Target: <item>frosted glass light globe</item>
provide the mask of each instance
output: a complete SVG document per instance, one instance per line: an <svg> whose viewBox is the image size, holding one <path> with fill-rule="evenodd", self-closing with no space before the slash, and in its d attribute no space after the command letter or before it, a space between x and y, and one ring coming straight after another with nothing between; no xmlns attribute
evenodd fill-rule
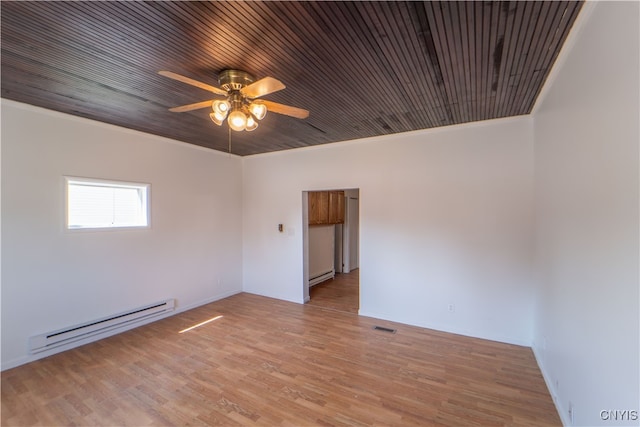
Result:
<svg viewBox="0 0 640 427"><path fill-rule="evenodd" d="M267 112L267 108L266 105L259 103L255 103L255 102L250 104L249 109L252 115L258 120L262 120L265 116Z"/></svg>
<svg viewBox="0 0 640 427"><path fill-rule="evenodd" d="M245 130L247 131L251 131L255 130L258 126L258 122L253 118L254 117L250 115L247 117L247 121Z"/></svg>
<svg viewBox="0 0 640 427"><path fill-rule="evenodd" d="M228 123L231 129L235 131L243 131L247 124L247 116L243 112L239 110L235 110L230 113L228 117Z"/></svg>

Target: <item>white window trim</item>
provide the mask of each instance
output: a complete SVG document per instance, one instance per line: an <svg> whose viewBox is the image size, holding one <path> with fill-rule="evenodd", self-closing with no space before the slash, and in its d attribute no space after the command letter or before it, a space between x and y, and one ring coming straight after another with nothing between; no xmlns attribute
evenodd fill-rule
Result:
<svg viewBox="0 0 640 427"><path fill-rule="evenodd" d="M147 229L151 228L151 217L150 213L151 207L151 184L147 183L114 180L73 176L64 176L64 222L63 226L64 230L71 233L93 231L105 231L134 230ZM143 200L142 201L143 214L146 219L146 225L119 225L100 227L69 227L69 185L75 182L88 184L98 186L142 189Z"/></svg>

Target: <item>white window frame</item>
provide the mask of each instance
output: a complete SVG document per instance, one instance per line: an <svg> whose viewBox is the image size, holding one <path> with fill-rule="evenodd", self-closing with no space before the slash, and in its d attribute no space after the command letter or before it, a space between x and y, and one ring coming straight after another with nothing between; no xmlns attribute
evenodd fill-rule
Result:
<svg viewBox="0 0 640 427"><path fill-rule="evenodd" d="M150 197L151 185L147 183L141 183L102 179L70 176L64 176L65 210L65 222L64 226L65 230L70 232L92 230L112 230L135 229L145 229L150 228ZM139 217L143 220L138 224L120 224L113 222L109 224L97 225L72 225L69 220L70 218L69 187L74 184L119 189L135 189L139 191L141 213Z"/></svg>

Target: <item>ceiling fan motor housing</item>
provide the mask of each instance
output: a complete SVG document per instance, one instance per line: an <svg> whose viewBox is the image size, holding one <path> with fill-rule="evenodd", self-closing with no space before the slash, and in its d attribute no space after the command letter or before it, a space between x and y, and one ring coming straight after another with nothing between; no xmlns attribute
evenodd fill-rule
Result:
<svg viewBox="0 0 640 427"><path fill-rule="evenodd" d="M255 77L245 71L229 69L220 72L218 81L222 88L228 91L235 91L240 90L244 87L249 85L255 81Z"/></svg>

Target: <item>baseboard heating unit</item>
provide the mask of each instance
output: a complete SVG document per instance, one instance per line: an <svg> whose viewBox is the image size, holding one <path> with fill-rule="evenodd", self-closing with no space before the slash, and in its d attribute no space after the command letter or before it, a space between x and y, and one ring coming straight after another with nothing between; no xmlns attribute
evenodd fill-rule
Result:
<svg viewBox="0 0 640 427"><path fill-rule="evenodd" d="M138 323L174 310L175 300L169 299L125 312L92 321L86 323L39 335L30 337L28 346L30 354L34 354L101 334L105 334L111 331Z"/></svg>
<svg viewBox="0 0 640 427"><path fill-rule="evenodd" d="M309 279L309 286L313 286L326 280L331 279L335 277L335 270L331 270L326 272L315 276Z"/></svg>

